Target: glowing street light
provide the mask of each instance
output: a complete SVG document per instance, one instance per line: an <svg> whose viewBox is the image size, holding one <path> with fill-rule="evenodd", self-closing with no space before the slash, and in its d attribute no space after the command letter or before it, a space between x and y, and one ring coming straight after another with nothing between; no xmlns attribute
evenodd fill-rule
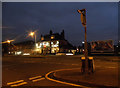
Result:
<svg viewBox="0 0 120 88"><path fill-rule="evenodd" d="M29 36L33 37L34 35L35 39L35 44L36 42L36 36L35 32L31 32L30 31Z"/></svg>
<svg viewBox="0 0 120 88"><path fill-rule="evenodd" d="M82 41L82 45L83 44L86 42Z"/></svg>
<svg viewBox="0 0 120 88"><path fill-rule="evenodd" d="M10 43L12 41L8 40L7 39L7 43Z"/></svg>
<svg viewBox="0 0 120 88"><path fill-rule="evenodd" d="M29 35L33 37L35 34L35 32L30 32L30 34Z"/></svg>
<svg viewBox="0 0 120 88"><path fill-rule="evenodd" d="M7 40L1 43L8 43L9 44L13 41L15 40Z"/></svg>

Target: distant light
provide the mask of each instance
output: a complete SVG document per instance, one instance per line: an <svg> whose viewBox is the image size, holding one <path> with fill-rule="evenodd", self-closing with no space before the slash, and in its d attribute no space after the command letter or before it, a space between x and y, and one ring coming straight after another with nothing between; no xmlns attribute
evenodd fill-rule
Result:
<svg viewBox="0 0 120 88"><path fill-rule="evenodd" d="M36 46L38 46L38 43L36 43Z"/></svg>
<svg viewBox="0 0 120 88"><path fill-rule="evenodd" d="M36 48L40 48L38 46L38 43L36 43Z"/></svg>
<svg viewBox="0 0 120 88"><path fill-rule="evenodd" d="M46 42L46 46L49 46L49 44L50 43Z"/></svg>
<svg viewBox="0 0 120 88"><path fill-rule="evenodd" d="M11 53L9 52L8 52L9 54Z"/></svg>
<svg viewBox="0 0 120 88"><path fill-rule="evenodd" d="M59 44L59 41L57 41L57 44Z"/></svg>
<svg viewBox="0 0 120 88"><path fill-rule="evenodd" d="M116 47L118 47L117 45Z"/></svg>
<svg viewBox="0 0 120 88"><path fill-rule="evenodd" d="M52 42L51 41L52 47L58 47L59 46L59 42L58 40L55 44Z"/></svg>
<svg viewBox="0 0 120 88"><path fill-rule="evenodd" d="M53 44L53 42L50 43Z"/></svg>
<svg viewBox="0 0 120 88"><path fill-rule="evenodd" d="M94 58L92 57L87 57L92 60Z"/></svg>
<svg viewBox="0 0 120 88"><path fill-rule="evenodd" d="M58 47L57 43L56 45L52 45L52 47Z"/></svg>
<svg viewBox="0 0 120 88"><path fill-rule="evenodd" d="M7 39L7 43L10 43L12 41L8 40Z"/></svg>
<svg viewBox="0 0 120 88"><path fill-rule="evenodd" d="M30 53L25 53L22 55L30 55Z"/></svg>
<svg viewBox="0 0 120 88"><path fill-rule="evenodd" d="M74 55L71 53L66 53L66 55Z"/></svg>
<svg viewBox="0 0 120 88"><path fill-rule="evenodd" d="M14 55L19 55L23 52L19 51L14 53L16 54Z"/></svg>
<svg viewBox="0 0 120 88"><path fill-rule="evenodd" d="M15 40L7 40L1 43L10 43Z"/></svg>
<svg viewBox="0 0 120 88"><path fill-rule="evenodd" d="M30 32L30 34L29 35L33 37L33 35L36 33L34 32Z"/></svg>
<svg viewBox="0 0 120 88"><path fill-rule="evenodd" d="M41 37L41 40L44 40L44 37Z"/></svg>
<svg viewBox="0 0 120 88"><path fill-rule="evenodd" d="M86 59L84 58L86 57L81 57L82 60Z"/></svg>
<svg viewBox="0 0 120 88"><path fill-rule="evenodd" d="M84 52L84 49L83 50Z"/></svg>
<svg viewBox="0 0 120 88"><path fill-rule="evenodd" d="M41 50L37 48L33 51L39 51Z"/></svg>
<svg viewBox="0 0 120 88"><path fill-rule="evenodd" d="M86 42L82 41L83 44Z"/></svg>
<svg viewBox="0 0 120 88"><path fill-rule="evenodd" d="M54 36L51 36L51 39L54 39Z"/></svg>

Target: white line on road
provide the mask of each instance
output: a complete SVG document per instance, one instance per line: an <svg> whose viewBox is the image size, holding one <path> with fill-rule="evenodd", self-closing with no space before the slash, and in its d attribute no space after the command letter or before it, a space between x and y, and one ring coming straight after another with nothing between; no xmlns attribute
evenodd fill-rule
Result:
<svg viewBox="0 0 120 88"><path fill-rule="evenodd" d="M19 83L25 81L23 80L20 80L16 81L7 83L7 85L9 85Z"/></svg>
<svg viewBox="0 0 120 88"><path fill-rule="evenodd" d="M34 77L28 79L31 80L42 77L43 76L38 76Z"/></svg>
<svg viewBox="0 0 120 88"><path fill-rule="evenodd" d="M42 80L46 79L45 78L42 78L38 79L32 80L32 82L36 82Z"/></svg>

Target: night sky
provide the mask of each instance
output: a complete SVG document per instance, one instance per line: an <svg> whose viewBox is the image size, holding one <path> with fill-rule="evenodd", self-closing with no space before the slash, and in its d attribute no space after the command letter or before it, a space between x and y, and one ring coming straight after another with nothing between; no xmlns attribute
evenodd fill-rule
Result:
<svg viewBox="0 0 120 88"><path fill-rule="evenodd" d="M37 30L37 39L39 42L40 36L41 35L48 34L51 29L53 32L54 33L61 33L61 32L64 28L65 33L65 37L71 44L76 45L78 46L84 39L84 28L81 23L80 15L77 11L78 9L82 9L84 8L88 11L86 12L87 18L87 39L90 43L90 41L103 40L107 40L111 39L114 40L115 44L117 42L118 34L118 3L116 2L15 2L4 2L2 7L3 28L2 31L3 35L2 36L4 41L8 39L15 39L15 42L25 41L28 40L32 40L32 38L27 36L29 32L33 30L33 31Z"/></svg>

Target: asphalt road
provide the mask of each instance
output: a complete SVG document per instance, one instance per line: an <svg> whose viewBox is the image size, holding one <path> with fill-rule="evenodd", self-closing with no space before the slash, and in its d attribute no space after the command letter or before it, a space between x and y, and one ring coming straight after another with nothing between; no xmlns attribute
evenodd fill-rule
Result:
<svg viewBox="0 0 120 88"><path fill-rule="evenodd" d="M41 87L63 88L62 86L69 86L69 85L53 82L49 80L46 79L45 76L48 72L55 70L62 69L76 68L80 68L81 66L81 61L79 56L59 56L41 57L27 57L11 56L7 56L2 58L2 86L9 86L13 87L20 86L30 87L32 86L33 88L43 86ZM113 59L115 60L118 58L114 56L110 57L109 56L105 57L98 56L96 57L95 58L95 67L100 67L104 69L105 68L111 68L112 71L112 68L118 68L118 63L119 62L111 60ZM107 60L111 59L110 61ZM72 88L72 86L70 87Z"/></svg>

